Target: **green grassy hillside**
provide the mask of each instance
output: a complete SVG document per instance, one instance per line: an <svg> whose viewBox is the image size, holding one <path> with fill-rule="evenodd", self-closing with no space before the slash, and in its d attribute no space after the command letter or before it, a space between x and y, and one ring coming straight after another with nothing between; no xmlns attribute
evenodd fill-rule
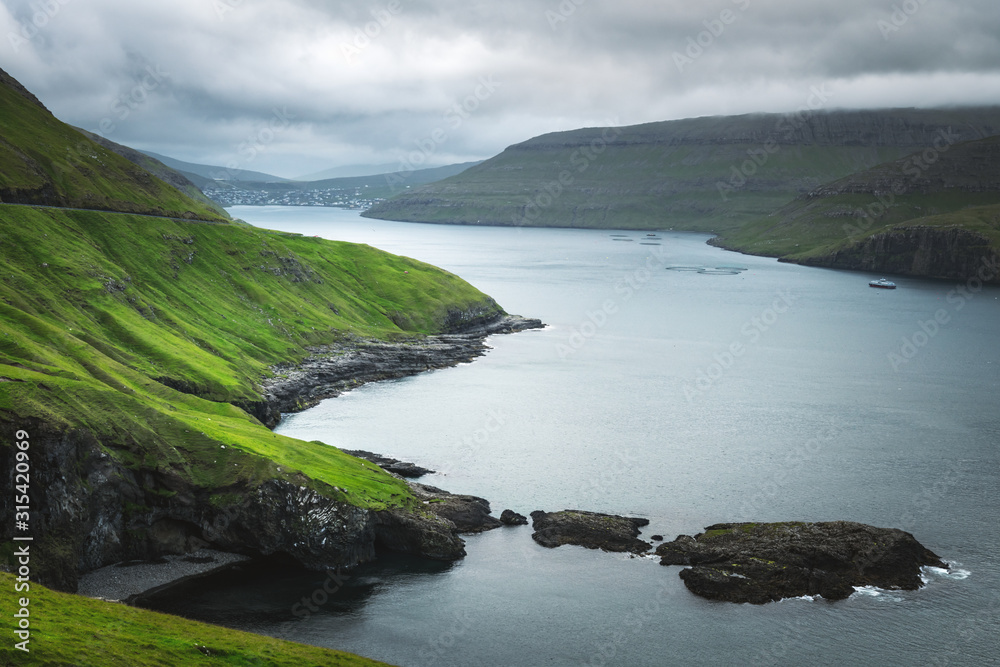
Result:
<svg viewBox="0 0 1000 667"><path fill-rule="evenodd" d="M116 153L92 141L78 131L55 118L32 96L0 69L0 202L22 203L164 215L186 218L216 220L222 217L208 205L194 200Z"/></svg>
<svg viewBox="0 0 1000 667"><path fill-rule="evenodd" d="M949 266L949 255L975 264L974 254L984 258L1000 250L1000 136L960 143L929 152L922 151L824 185L772 213L718 239L716 244L743 252L779 257L792 261L845 268L859 268L879 264L909 274L907 261L918 253L936 252L932 276L960 277L959 266ZM918 229L926 237L918 242L912 238ZM929 232L937 238L937 243L930 243ZM886 257L873 257L876 251Z"/></svg>
<svg viewBox="0 0 1000 667"><path fill-rule="evenodd" d="M122 605L53 591L34 583L30 584L30 590L14 593L15 579L13 575L0 572L0 584L8 597L27 597L31 633L26 653L12 646L21 639L9 631L0 653L0 665L7 667L23 666L130 667L190 666L277 667L288 666L373 667L386 664L350 654L232 630ZM13 603L4 607L5 614L17 611Z"/></svg>
<svg viewBox="0 0 1000 667"><path fill-rule="evenodd" d="M453 275L417 261L358 245L272 232L238 225L198 223L116 214L0 205L0 256L5 267L0 275L0 419L12 423L32 418L62 429L88 429L115 455L130 464L182 470L187 478L201 486L219 486L303 473L311 480L348 490L346 500L360 506L393 504L409 496L405 486L368 464L321 445L297 442L274 434L231 404L259 399L255 386L271 364L301 360L307 346L335 341L350 333L384 338L441 331L450 311L491 303L486 296Z"/></svg>
<svg viewBox="0 0 1000 667"><path fill-rule="evenodd" d="M223 207L205 196L196 184L183 174L151 156L85 130L79 130L87 137L102 146L114 152L150 173L194 200L208 207L217 217L226 219L231 218Z"/></svg>
<svg viewBox="0 0 1000 667"><path fill-rule="evenodd" d="M996 108L940 110L905 110L816 112L790 116L761 114L744 116L700 118L624 127L593 128L547 134L507 148L503 153L456 176L409 191L371 208L366 217L422 222L569 227L657 229L728 232L772 212L798 196L831 181L933 145L939 134L949 130L965 141L1000 132L1000 111Z"/></svg>

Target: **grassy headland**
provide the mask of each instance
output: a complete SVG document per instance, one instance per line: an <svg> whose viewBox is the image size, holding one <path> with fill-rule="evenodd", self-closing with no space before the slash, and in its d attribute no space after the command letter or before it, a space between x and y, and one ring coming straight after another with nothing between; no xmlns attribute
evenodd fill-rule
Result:
<svg viewBox="0 0 1000 667"><path fill-rule="evenodd" d="M275 435L232 404L260 399L255 386L271 364L300 361L307 346L333 342L349 334L386 338L440 331L451 309L481 306L489 298L455 276L420 262L364 246L273 232L232 224L209 224L118 214L0 205L0 254L5 266L0 278L0 377L0 416L9 423L34 418L61 429L87 429L116 456L147 465L183 468L200 485L226 486L242 479L303 473L310 479L348 490L348 501L360 506L379 505L408 495L405 486L370 465L319 444L303 443Z"/></svg>

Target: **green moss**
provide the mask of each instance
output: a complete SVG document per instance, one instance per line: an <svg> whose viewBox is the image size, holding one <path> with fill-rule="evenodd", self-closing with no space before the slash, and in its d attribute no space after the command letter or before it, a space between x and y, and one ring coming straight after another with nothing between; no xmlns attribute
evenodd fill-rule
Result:
<svg viewBox="0 0 1000 667"><path fill-rule="evenodd" d="M248 666L253 665L273 667L306 665L348 667L376 666L385 664L350 654L236 631L122 605L52 591L32 582L28 592L17 593L30 599L29 609L32 634L28 654L13 648L13 635L0 650L0 665L48 665L158 667L163 665ZM14 575L0 573L0 586L7 591L14 591Z"/></svg>
<svg viewBox="0 0 1000 667"><path fill-rule="evenodd" d="M467 309L491 303L485 295L453 275L420 262L364 246L271 232L241 225L200 223L99 212L44 210L0 204L0 322L0 379L0 414L10 421L35 418L60 429L82 428L94 433L112 455L130 467L179 470L192 483L210 488L282 477L323 488L338 487L340 496L362 507L381 507L410 499L404 483L323 443L306 443L274 434L232 404L260 399L256 386L272 364L300 362L308 346L333 343L348 335L390 338L441 331L450 309Z"/></svg>

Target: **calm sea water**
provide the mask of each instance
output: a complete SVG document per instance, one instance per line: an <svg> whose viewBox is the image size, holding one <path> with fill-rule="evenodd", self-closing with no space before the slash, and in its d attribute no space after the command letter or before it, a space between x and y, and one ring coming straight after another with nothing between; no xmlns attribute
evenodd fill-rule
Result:
<svg viewBox="0 0 1000 667"><path fill-rule="evenodd" d="M367 220L337 209L240 207L232 213L259 226L360 242L436 264L466 278L511 312L543 319L546 330L490 338L491 352L476 362L411 378L373 384L286 418L276 430L294 437L380 452L437 470L425 483L489 498L495 511L578 508L648 517L646 535L693 534L719 521L850 520L905 529L953 565L951 573L927 572L927 586L916 592L865 590L840 603L804 599L759 606L710 603L687 592L672 566L573 547L546 550L532 543L528 526L467 537L468 558L451 565L390 556L350 573L344 582L325 581L325 575L263 571L216 577L159 599L158 608L253 631L350 651L400 665L712 665L737 663L796 665L998 665L1000 623L1000 289L898 277L896 291L871 290L868 275L795 266L711 248L703 235L662 231L659 242L637 232L435 226ZM297 601L329 599L304 619Z"/></svg>

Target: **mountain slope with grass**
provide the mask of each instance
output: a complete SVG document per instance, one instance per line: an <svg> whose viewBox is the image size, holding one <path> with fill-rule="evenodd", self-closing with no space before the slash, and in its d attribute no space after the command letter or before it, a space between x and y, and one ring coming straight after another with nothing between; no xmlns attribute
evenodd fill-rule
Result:
<svg viewBox="0 0 1000 667"><path fill-rule="evenodd" d="M955 141L975 140L1000 132L1000 107L934 110L900 109L891 110L808 112L790 115L758 114L741 116L696 118L623 127L592 128L546 134L512 146L491 159L456 176L408 191L372 207L364 216L393 220L443 223L596 228L673 229L720 233L732 231L777 209L797 197L831 181L932 146L944 132Z"/></svg>
<svg viewBox="0 0 1000 667"><path fill-rule="evenodd" d="M125 158L196 201L206 206L221 218L230 218L224 208L204 195L199 187L181 172L168 166L161 161L144 153L114 142L99 135L80 129L81 133L93 141Z"/></svg>
<svg viewBox="0 0 1000 667"><path fill-rule="evenodd" d="M985 266L992 281L1000 282L993 263L1000 254L1000 136L976 141L951 144L943 141L932 147L819 187L769 215L712 241L717 245L742 252L771 256L810 265L955 279L977 276Z"/></svg>
<svg viewBox="0 0 1000 667"><path fill-rule="evenodd" d="M377 542L433 557L456 558L464 553L454 525L426 512L403 481L323 443L300 441L273 433L251 413L269 400L264 381L278 373L292 373L304 359L374 339L420 350L428 334L453 333L473 328L482 336L507 315L493 300L453 274L421 262L360 245L265 230L211 216L208 209L109 150L97 160L61 174L41 206L0 203L0 471L31 468L27 483L7 473L0 480L0 515L14 517L17 504L30 506L27 531L33 537L32 580L73 592L80 574L119 561L188 553L206 547L253 556L285 554L309 568L347 567L373 558ZM0 190L24 192L22 177L36 165L50 165L83 140L94 150L106 150L61 123L10 81L0 81L0 96L21 101L1 109L6 120L23 132L5 133L5 160L21 170L0 170ZM117 189L102 203L138 213L54 207L57 202L112 181ZM0 532L0 568L13 566L15 525L9 521ZM165 191L162 207L147 184ZM185 219L188 211L201 211L208 220Z"/></svg>
<svg viewBox="0 0 1000 667"><path fill-rule="evenodd" d="M0 202L118 211L194 219L217 220L223 217L206 204L192 199L148 172L55 118L39 101L5 72L0 71Z"/></svg>

